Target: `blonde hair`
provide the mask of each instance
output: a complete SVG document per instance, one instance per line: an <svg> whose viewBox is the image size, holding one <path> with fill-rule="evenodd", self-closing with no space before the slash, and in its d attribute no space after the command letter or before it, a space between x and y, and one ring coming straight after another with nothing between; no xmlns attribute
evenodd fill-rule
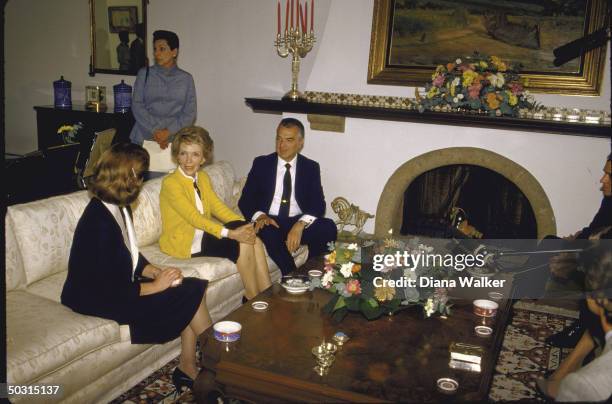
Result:
<svg viewBox="0 0 612 404"><path fill-rule="evenodd" d="M183 128L177 132L172 142L171 151L173 161L178 164L178 156L181 144L194 144L199 145L202 149L204 159L206 164L212 162L212 156L214 145L214 143L207 130L198 126L190 126Z"/></svg>
<svg viewBox="0 0 612 404"><path fill-rule="evenodd" d="M143 180L144 173L149 169L149 155L147 151L139 145L128 143L122 143L114 145L103 153L95 166L93 175L89 178L88 187L91 194L105 202L123 206L131 204L137 199L143 184Z"/></svg>

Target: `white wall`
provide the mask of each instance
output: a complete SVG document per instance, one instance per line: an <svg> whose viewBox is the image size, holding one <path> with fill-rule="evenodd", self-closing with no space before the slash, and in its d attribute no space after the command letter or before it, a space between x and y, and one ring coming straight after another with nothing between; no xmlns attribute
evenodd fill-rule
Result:
<svg viewBox="0 0 612 404"><path fill-rule="evenodd" d="M552 202L560 234L566 234L589 222L600 201L597 183L609 145L604 139L471 128L453 128L445 126L347 119L346 133L340 134L307 130L304 154L321 162L328 202L341 194L368 211L374 212L385 181L399 165L413 157L434 149L455 146L483 147L498 152L524 166L540 181ZM276 0L184 0L178 1L150 0L148 11L148 39L155 28L177 31L181 41L179 66L194 74L198 99L198 124L210 130L216 144L216 158L230 160L240 175L246 175L254 156L272 151L275 128L280 115L253 113L244 103L244 97L272 96L278 97L288 90L290 82L290 60L278 58L272 44L276 31ZM123 79L133 85L133 76L99 75L88 77L89 51L89 13L87 0L10 0L5 8L6 106L6 152L24 153L37 149L34 105L53 104L52 82L62 74L73 83L73 103L83 102L85 85L105 85L112 100L112 85ZM413 96L413 88L366 85L373 1L366 0L317 0L315 21L318 43L302 64L301 89L372 94ZM606 69L604 92L600 97L539 96L545 104L609 110L609 68Z"/></svg>

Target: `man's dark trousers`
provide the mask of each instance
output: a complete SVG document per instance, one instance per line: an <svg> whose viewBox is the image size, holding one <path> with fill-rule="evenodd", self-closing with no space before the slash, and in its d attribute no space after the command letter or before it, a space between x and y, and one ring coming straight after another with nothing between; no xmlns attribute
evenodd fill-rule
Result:
<svg viewBox="0 0 612 404"><path fill-rule="evenodd" d="M268 225L259 230L258 236L265 245L269 256L279 267L284 276L295 270L296 266L293 258L286 245L285 241L289 232L294 224L298 221L301 216L282 218L278 216L269 216L277 222L280 228L277 228L272 225ZM300 244L308 246L309 252L309 257L315 257L327 251L327 242L336 240L337 233L335 224L331 219L323 218L318 218L310 225L303 230L301 242Z"/></svg>

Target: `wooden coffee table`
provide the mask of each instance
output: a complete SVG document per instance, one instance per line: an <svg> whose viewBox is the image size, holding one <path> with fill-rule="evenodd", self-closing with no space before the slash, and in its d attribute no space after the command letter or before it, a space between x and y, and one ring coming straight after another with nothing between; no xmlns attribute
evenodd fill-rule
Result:
<svg viewBox="0 0 612 404"><path fill-rule="evenodd" d="M450 377L459 382L459 388L452 398L461 401L478 401L486 399L511 306L511 300L502 300L496 318L483 320L472 313L472 299L487 297L487 289L454 290L452 294L462 297L455 304L452 315L446 319L437 316L424 320L421 307L413 307L388 317L369 322L358 313L350 313L340 324L334 324L329 316L320 311L332 296L327 292L319 289L300 295L290 295L277 283L254 299L269 302L269 309L264 312L256 312L247 303L224 319L242 323L242 339L233 343L220 343L213 338L211 327L201 338L204 370L196 381L194 389L199 402L203 402L211 389L219 389L229 396L255 402L294 401L347 401L352 402L409 401L426 402L447 400L451 397L438 392L436 383L439 378ZM485 352L480 373L449 369L449 346L453 341L482 346ZM329 341L336 331L344 331L351 339L335 354L335 361L326 376L319 376L313 369L317 363L310 350L324 340ZM489 338L475 336L474 327L485 321L495 329ZM495 289L510 297L511 285L509 280L504 289Z"/></svg>

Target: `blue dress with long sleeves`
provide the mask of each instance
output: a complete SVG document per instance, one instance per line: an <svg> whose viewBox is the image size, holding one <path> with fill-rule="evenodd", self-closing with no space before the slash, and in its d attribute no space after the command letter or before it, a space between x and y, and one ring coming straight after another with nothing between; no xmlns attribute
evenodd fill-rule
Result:
<svg viewBox="0 0 612 404"><path fill-rule="evenodd" d="M154 65L149 68L148 78L146 67L139 70L134 86L134 90L132 102L132 111L136 122L129 137L133 143L142 144L144 140L152 140L154 131L167 128L172 136L180 129L194 124L196 117L197 108L195 87L193 77L187 72L175 66L169 69Z"/></svg>

